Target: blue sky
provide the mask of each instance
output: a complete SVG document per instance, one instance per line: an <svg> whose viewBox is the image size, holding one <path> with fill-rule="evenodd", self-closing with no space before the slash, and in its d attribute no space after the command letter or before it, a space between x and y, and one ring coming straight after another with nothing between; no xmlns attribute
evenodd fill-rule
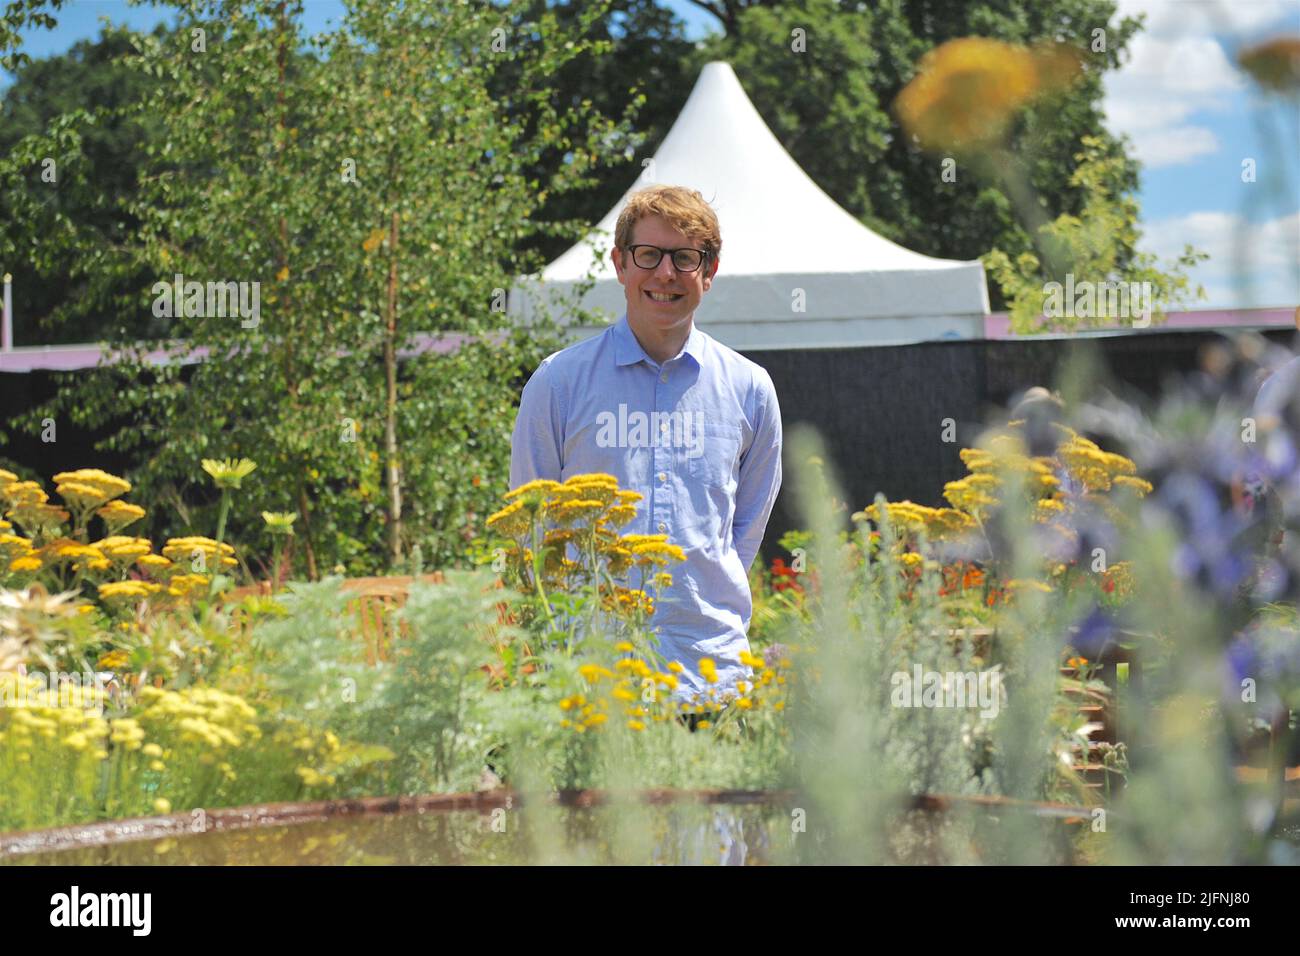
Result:
<svg viewBox="0 0 1300 956"><path fill-rule="evenodd" d="M1300 37L1300 0L1119 0L1120 14L1146 14L1146 30L1130 45L1130 57L1122 69L1107 78L1105 107L1110 130L1130 136L1143 170L1139 192L1145 248L1167 262L1188 242L1212 255L1191 274L1210 296L1197 307L1300 306L1300 101L1260 95L1234 63L1239 48L1285 32ZM145 31L169 17L169 11L127 4L124 0L72 0L56 16L60 24L54 31L32 30L25 35L24 51L35 58L63 52L80 39L98 36L100 16ZM326 29L342 16L342 0L304 0L305 25L309 33ZM715 19L686 0L666 2L684 22L692 40L717 29ZM1254 159L1256 182L1243 182L1242 161ZM0 87L9 79L0 72Z"/></svg>

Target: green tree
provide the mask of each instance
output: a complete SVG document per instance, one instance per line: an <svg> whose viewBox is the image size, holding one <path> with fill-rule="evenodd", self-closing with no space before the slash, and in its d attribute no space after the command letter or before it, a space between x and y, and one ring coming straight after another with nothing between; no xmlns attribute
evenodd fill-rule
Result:
<svg viewBox="0 0 1300 956"><path fill-rule="evenodd" d="M0 215L0 243L9 250L4 258L17 277L13 292L16 316L15 345L160 338L168 324L126 303L146 277L126 269L105 269L101 260L83 261L78 252L91 244L91 234L105 255L126 243L139 224L125 208L133 198L145 141L152 137L153 117L137 114L139 120L127 117L127 107L142 100L157 80L120 62L133 49L129 30L105 28L97 39L79 41L67 53L22 64L0 102L0 157L6 189L0 199L2 210L18 190L41 205L41 215ZM69 116L82 109L90 118L81 125L79 153L86 161L65 169L54 155L20 163L19 143L29 136L40 137L58 118ZM48 242L50 225L59 222L69 224L80 236L75 248ZM44 255L29 258L18 251L42 246Z"/></svg>
<svg viewBox="0 0 1300 956"><path fill-rule="evenodd" d="M548 220L590 224L601 219L641 173L641 161L649 159L676 119L695 82L702 64L694 45L685 38L682 22L672 10L651 0L612 0L603 16L591 20L584 2L557 3L553 0L512 0L506 8L514 23L527 23L549 10L566 30L583 29L586 40L602 44L608 52L598 57L584 58L563 64L553 78L554 102L578 109L584 101L605 115L621 115L631 104L637 108L637 125L620 141L608 143L632 164L602 164L588 169L580 188L547 196L539 215ZM541 153L527 174L539 180L564 163L567 149L559 145ZM556 237L536 236L525 245L548 262L566 251L568 243ZM490 81L495 94L504 100L519 84L518 69L507 63ZM534 123L523 102L511 104L510 115L522 124Z"/></svg>
<svg viewBox="0 0 1300 956"><path fill-rule="evenodd" d="M58 10L65 0L11 0L5 6L3 15L0 19L0 68L11 72L29 62L31 58L21 51L21 31L28 27L54 28L58 21L49 11Z"/></svg>
<svg viewBox="0 0 1300 956"><path fill-rule="evenodd" d="M1102 76L1118 65L1141 20L1117 17L1115 0L881 0L871 3L801 0L759 2L712 0L696 4L714 13L727 32L706 42L702 56L730 61L763 118L795 160L837 202L883 236L924 254L971 260L996 247L1013 256L1032 250L1032 238L1001 186L981 180L958 163L955 183L943 180L942 157L920 151L901 129L890 108L926 52L952 38L976 35L1024 45L1043 40L1065 43L1085 53L1083 77L1069 92L1044 99L1024 111L1009 134L1008 152L1019 159L1026 188L1040 199L1044 216L1079 215L1089 197L1087 188L1072 177L1082 136L1096 136L1104 155L1117 159L1116 174L1125 192L1137 188L1137 163L1104 127ZM1117 250L1124 264L1135 254L1130 246ZM992 288L995 308L1003 304L998 287Z"/></svg>
<svg viewBox="0 0 1300 956"><path fill-rule="evenodd" d="M1066 267L1076 283L1085 282L1095 290L1102 283L1119 283L1126 287L1145 286L1151 294L1150 313L1138 322L1161 323L1165 317L1165 305L1186 303L1193 298L1185 270L1207 257L1188 245L1167 271L1160 270L1155 256L1144 252L1124 255L1134 249L1141 235L1137 225L1138 204L1131 194L1122 193L1120 159L1105 154L1105 145L1096 137L1084 137L1077 168L1072 176L1073 184L1085 189L1088 198L1080 215L1063 214L1039 228L1039 245L1049 251L1053 260ZM1007 253L995 248L983 257L987 270L1007 293L1012 331L1018 334L1072 330L1089 325L1117 322L1131 326L1136 315L1107 315L1097 304L1080 315L1072 308L1058 310L1049 307L1048 283L1065 281L1065 274L1048 268L1036 254L1027 251L1012 259ZM1204 297L1204 290L1198 285L1194 298Z"/></svg>
<svg viewBox="0 0 1300 956"><path fill-rule="evenodd" d="M564 64L601 50L547 12L523 26L490 5L418 0L399 7L377 0L351 0L340 28L306 42L300 32L301 2L195 0L181 5L183 19L174 35L138 37L130 65L161 80L137 110L159 118L131 212L142 223L131 252L153 272L154 284L137 292L137 308L166 313L174 274L189 282L260 284L259 315L173 314L173 335L207 356L187 371L178 363L151 369L138 348L131 360L78 382L23 421L27 426L66 409L91 426L128 416L133 425L114 434L107 446L149 454L134 477L143 499L184 498L201 457L249 457L259 464L231 511L232 540L260 526L259 512L296 508L309 576L340 562L355 572L395 566L416 542L431 562L453 561L504 488L517 378L558 345L551 329L501 331L511 277L539 265L515 251L528 237L556 229L575 241L582 230L536 217L539 201L573 187L595 163L620 157L610 146L627 135L628 118L615 122L588 107L554 104L548 79ZM512 99L538 118L529 133L491 93L490 77L509 63L520 75ZM542 182L523 172L555 144L565 145L569 160ZM466 336L459 350L401 355L433 332Z"/></svg>

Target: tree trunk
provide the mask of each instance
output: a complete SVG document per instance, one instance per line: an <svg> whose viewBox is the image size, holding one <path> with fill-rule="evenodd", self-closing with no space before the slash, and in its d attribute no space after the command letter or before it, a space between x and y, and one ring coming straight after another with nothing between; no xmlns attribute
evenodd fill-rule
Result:
<svg viewBox="0 0 1300 956"><path fill-rule="evenodd" d="M307 563L309 580L314 581L319 580L319 576L316 559L312 542L309 504L303 484L299 482L298 490L299 502L299 512L303 521L303 536L305 558Z"/></svg>
<svg viewBox="0 0 1300 956"><path fill-rule="evenodd" d="M398 214L395 210L391 215L390 236L390 261L386 315L387 323L384 352L387 387L385 422L385 450L387 463L389 551L389 570L395 569L401 563L401 514L402 508L401 481L396 429L397 399L396 374L396 316L397 306Z"/></svg>

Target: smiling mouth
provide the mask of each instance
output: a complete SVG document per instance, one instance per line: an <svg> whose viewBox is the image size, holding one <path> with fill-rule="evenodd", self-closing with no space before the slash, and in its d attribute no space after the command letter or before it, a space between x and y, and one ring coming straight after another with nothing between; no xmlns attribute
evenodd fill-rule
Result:
<svg viewBox="0 0 1300 956"><path fill-rule="evenodd" d="M654 301L664 303L673 302L683 297L683 294L669 293L662 293L652 292L647 290L645 294Z"/></svg>

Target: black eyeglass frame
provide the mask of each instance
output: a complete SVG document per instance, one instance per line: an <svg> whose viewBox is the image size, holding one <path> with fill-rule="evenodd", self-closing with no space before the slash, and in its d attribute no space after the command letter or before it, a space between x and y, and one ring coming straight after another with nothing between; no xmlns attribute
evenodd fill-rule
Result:
<svg viewBox="0 0 1300 956"><path fill-rule="evenodd" d="M697 271L710 261L711 255L708 251L690 247L682 247L671 249L666 249L651 244L639 243L622 247L631 254L633 263L639 268L649 271L657 269L662 260L664 254L673 254L672 263L675 271L689 274ZM700 255L700 262L695 267L687 269L679 267L675 258L677 252L689 251ZM644 247L656 250L659 254L653 266L644 266L636 261L636 249Z"/></svg>

